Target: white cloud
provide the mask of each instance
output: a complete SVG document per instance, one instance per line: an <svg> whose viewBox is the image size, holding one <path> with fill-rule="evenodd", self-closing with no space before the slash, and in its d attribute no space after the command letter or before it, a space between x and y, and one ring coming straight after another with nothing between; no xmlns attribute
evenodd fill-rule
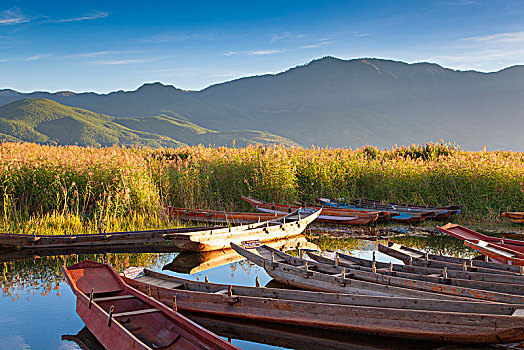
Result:
<svg viewBox="0 0 524 350"><path fill-rule="evenodd" d="M235 51L230 51L226 53L225 52L224 56L231 56L236 55L239 53Z"/></svg>
<svg viewBox="0 0 524 350"><path fill-rule="evenodd" d="M141 53L145 51L141 50L122 50L120 51L99 51L80 54L69 55L68 57L76 57L81 58L90 57L94 57L106 55L110 55L127 54Z"/></svg>
<svg viewBox="0 0 524 350"><path fill-rule="evenodd" d="M76 22L81 21L98 19L107 17L110 15L106 12L94 11L84 16L62 19L57 19L44 21L43 23L61 23Z"/></svg>
<svg viewBox="0 0 524 350"><path fill-rule="evenodd" d="M31 61L44 59L49 57L53 55L53 54L49 53L51 54L42 54L29 57L24 60L26 61Z"/></svg>
<svg viewBox="0 0 524 350"><path fill-rule="evenodd" d="M121 65L130 64L143 63L151 61L152 60L142 59L124 59L120 60L110 60L100 61L94 62L94 64L101 65Z"/></svg>
<svg viewBox="0 0 524 350"><path fill-rule="evenodd" d="M250 55L268 55L280 53L286 51L282 49L269 49L267 50L256 50L248 51L247 54Z"/></svg>
<svg viewBox="0 0 524 350"><path fill-rule="evenodd" d="M307 49L315 48L327 45L332 43L332 41L320 41L320 42L313 44L305 45L300 48Z"/></svg>
<svg viewBox="0 0 524 350"><path fill-rule="evenodd" d="M14 25L29 22L30 18L22 14L20 10L18 9L11 9L1 12L0 13L0 25Z"/></svg>
<svg viewBox="0 0 524 350"><path fill-rule="evenodd" d="M488 35L465 38L464 40L479 42L498 44L503 43L517 43L524 42L524 31L519 32L515 32L501 33Z"/></svg>

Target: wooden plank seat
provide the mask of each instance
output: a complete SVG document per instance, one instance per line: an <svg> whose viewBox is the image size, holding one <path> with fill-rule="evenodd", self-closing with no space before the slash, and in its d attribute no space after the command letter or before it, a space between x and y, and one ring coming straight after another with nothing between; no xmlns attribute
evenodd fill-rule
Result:
<svg viewBox="0 0 524 350"><path fill-rule="evenodd" d="M112 301L117 300L121 300L125 299L136 298L136 296L129 294L125 295L119 295L115 296L107 297L94 298L93 301L96 302Z"/></svg>
<svg viewBox="0 0 524 350"><path fill-rule="evenodd" d="M120 317L137 315L151 313L156 312L160 312L160 310L156 308L148 308L150 309L146 309L131 311L126 312L118 313L113 314L113 317Z"/></svg>

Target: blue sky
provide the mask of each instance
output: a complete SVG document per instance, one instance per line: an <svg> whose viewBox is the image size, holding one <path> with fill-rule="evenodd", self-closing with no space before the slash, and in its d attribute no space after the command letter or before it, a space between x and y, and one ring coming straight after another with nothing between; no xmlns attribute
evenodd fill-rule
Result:
<svg viewBox="0 0 524 350"><path fill-rule="evenodd" d="M245 76L279 72L327 55L345 59L373 57L414 62L426 61L461 70L495 71L510 66L524 63L524 0L502 0L372 1L237 1L122 1L56 2L3 0L0 4L0 87L27 92L38 90L55 91L85 91L108 92L118 90L133 90L144 83L157 81L188 90L198 90L213 84Z"/></svg>

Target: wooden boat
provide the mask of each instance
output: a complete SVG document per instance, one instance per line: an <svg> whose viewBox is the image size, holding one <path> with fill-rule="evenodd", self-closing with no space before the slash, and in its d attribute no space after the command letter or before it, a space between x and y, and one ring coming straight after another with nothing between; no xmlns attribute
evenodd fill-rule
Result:
<svg viewBox="0 0 524 350"><path fill-rule="evenodd" d="M320 262L327 262L331 263L338 258L340 266L350 265L354 268L360 266L364 268L372 269L374 265L378 273L407 273L417 275L421 275L423 279L427 276L434 281L442 281L449 284L451 279L462 280L470 284L468 286L481 289L482 284L476 284L476 281L485 282L490 282L497 285L508 286L513 285L524 286L524 277L520 275L486 273L470 271L467 264L463 270L446 269L447 280L444 276L443 268L435 268L413 265L407 265L388 263L365 259L345 254L326 251L320 255L310 252L306 253L313 259ZM511 292L507 292L514 294L521 294Z"/></svg>
<svg viewBox="0 0 524 350"><path fill-rule="evenodd" d="M330 208L322 208L317 206L316 209L322 209L322 213L318 218L318 222L355 225L366 225L375 222L378 218L380 212L372 211L345 210ZM258 211L269 213L277 213L279 214L291 212L301 207L296 205L287 205L270 203L251 197L242 196L243 199L254 207Z"/></svg>
<svg viewBox="0 0 524 350"><path fill-rule="evenodd" d="M524 212L505 212L501 213L501 216L505 217L509 219L515 223L524 223Z"/></svg>
<svg viewBox="0 0 524 350"><path fill-rule="evenodd" d="M326 198L318 198L317 201L323 205L328 207L344 209L366 210L378 210L384 213L389 213L391 220L403 222L420 222L430 218L434 218L434 211L424 211L426 212L417 211L407 212L409 211L396 210L386 205L376 205L373 207L369 207L342 203Z"/></svg>
<svg viewBox="0 0 524 350"><path fill-rule="evenodd" d="M506 278L503 282L497 282L474 279L456 278L459 273L463 277L474 277L475 273L464 271L450 270L451 274L447 270L439 269L434 269L420 268L414 271L408 271L402 267L410 268L409 266L380 263L374 261L356 258L361 261L354 261L350 256L340 253L335 253L333 257L326 254L319 254L307 251L308 256L317 262L334 266L339 266L348 268L345 272L350 272L354 270L364 271L370 273L376 273L388 276L401 278L405 281L416 280L430 282L430 287L433 283L440 284L444 284L451 287L456 294L457 289L452 287L464 288L476 290L489 291L505 294L524 295L524 279L520 276L506 276L518 283L509 283ZM431 270L422 272L422 269ZM498 278L500 276L491 274ZM474 295L479 295L476 291Z"/></svg>
<svg viewBox="0 0 524 350"><path fill-rule="evenodd" d="M485 235L459 225L449 223L441 227L437 227L438 230L442 232L464 241L472 241L470 242L481 241L487 242L493 244L499 247L510 249L519 252L524 253L524 241L503 238L490 236Z"/></svg>
<svg viewBox="0 0 524 350"><path fill-rule="evenodd" d="M430 254L389 241L387 245L378 244L378 250L381 252L398 259L409 265L437 268L441 269L445 267L449 270L466 270L474 272L478 272L495 274L524 275L522 269L517 266L507 265L498 263L473 259L467 259L440 255Z"/></svg>
<svg viewBox="0 0 524 350"><path fill-rule="evenodd" d="M255 240L261 242L269 242L292 237L299 235L305 230L307 226L319 216L321 210L317 210L304 208L299 209L283 217L276 219L259 223L207 231L197 232L170 234L164 235L165 239L170 239L177 248L183 251L208 251L225 249L229 249L231 241L240 245L243 242Z"/></svg>
<svg viewBox="0 0 524 350"><path fill-rule="evenodd" d="M424 213L431 213L426 217L427 219L444 220L451 216L461 212L461 205L435 206L423 206L411 204L393 203L384 204L376 200L357 198L350 201L353 206L377 209L381 208L411 213L415 212Z"/></svg>
<svg viewBox="0 0 524 350"><path fill-rule="evenodd" d="M168 207L168 212L170 216L181 220L199 222L208 222L226 224L244 224L265 221L277 219L286 215L286 213L262 213L240 212L231 212L207 210L191 209L171 207Z"/></svg>
<svg viewBox="0 0 524 350"><path fill-rule="evenodd" d="M439 281L428 281L428 279L413 279L411 274L405 274L391 275L380 273L376 269L369 271L368 269L354 268L347 266L341 266L334 261L328 264L324 263L313 262L291 256L267 246L262 246L256 250L262 255L274 257L280 262L294 267L299 266L307 269L308 273L312 271L327 275L341 274L352 281L372 283L366 287L370 288L373 287L378 290L377 285L403 289L408 292L414 291L423 293L421 297L431 297L431 293L438 293L438 295L446 295L450 297L467 298L478 300L493 301L516 304L524 304L524 295L522 285L516 285L508 286L505 292L492 291L497 287L492 286L490 290L484 290L448 283L447 279L439 283ZM250 252L245 249L238 247L237 251L242 250L241 255L251 255L251 257L246 257L250 260L255 254ZM508 293L508 290L516 291L520 294L514 294ZM400 292L395 289L394 293ZM313 280L315 276L309 278ZM489 284L484 283L485 287Z"/></svg>
<svg viewBox="0 0 524 350"><path fill-rule="evenodd" d="M23 249L64 248L95 246L97 247L118 246L143 243L151 244L158 243L167 244L163 236L167 234L173 234L186 233L195 231L210 230L220 228L217 226L205 226L201 227L196 227L140 231L103 233L70 235L68 234L60 235L14 234L0 233L0 248L7 249Z"/></svg>
<svg viewBox="0 0 524 350"><path fill-rule="evenodd" d="M77 312L89 329L106 349L238 349L238 348L210 332L169 308L126 284L122 279L109 265L90 261L84 261L79 263L63 268L67 281L77 298Z"/></svg>
<svg viewBox="0 0 524 350"><path fill-rule="evenodd" d="M259 266L263 267L270 276L281 283L295 287L317 291L385 296L402 296L435 299L446 299L450 298L462 300L472 300L463 296L442 294L437 291L425 291L380 283L380 275L373 276L374 280L362 273L353 271L346 273L347 268L331 266L293 257L266 246L262 246L255 249L256 253L233 244L232 248L247 259ZM520 303L521 298L514 298Z"/></svg>
<svg viewBox="0 0 524 350"><path fill-rule="evenodd" d="M204 252L181 252L174 258L172 262L166 265L161 269L168 270L180 273L193 274L217 267L236 262L244 258L230 248L227 249ZM296 249L305 249L318 251L320 249L315 244L308 242L306 238L302 235L296 237L265 243L268 245L282 251L286 251Z"/></svg>
<svg viewBox="0 0 524 350"><path fill-rule="evenodd" d="M42 248L30 249L10 250L0 251L0 263L8 262L31 259L39 259L50 256L70 255L74 254L78 255L93 254L118 253L171 253L176 249L170 244L150 244L143 243L139 244L128 244L120 246L113 245L100 247L98 246L88 246L65 248Z"/></svg>
<svg viewBox="0 0 524 350"><path fill-rule="evenodd" d="M522 267L521 271L524 272L524 253L519 252L505 247L500 245L483 241L469 241L467 240L463 243L467 246L476 250L480 253L491 258L493 260L500 263L518 266Z"/></svg>
<svg viewBox="0 0 524 350"><path fill-rule="evenodd" d="M465 302L446 298L440 300L403 297L390 297L353 294L328 293L270 288L236 286L186 280L145 269L131 269L124 272L126 283L146 293L167 305L172 305L174 299L180 311L261 322L268 322L320 329L334 329L338 335L342 331L413 339L465 343L495 343L517 341L524 338L524 308L518 305L469 301Z"/></svg>
<svg viewBox="0 0 524 350"><path fill-rule="evenodd" d="M349 350L395 350L400 349L435 350L435 342L425 342L420 340L396 338L349 332L334 332L329 329L320 329L303 326L287 325L233 318L212 316L200 313L186 313L187 317L217 334L229 339L237 339L275 346L280 348L302 350Z"/></svg>

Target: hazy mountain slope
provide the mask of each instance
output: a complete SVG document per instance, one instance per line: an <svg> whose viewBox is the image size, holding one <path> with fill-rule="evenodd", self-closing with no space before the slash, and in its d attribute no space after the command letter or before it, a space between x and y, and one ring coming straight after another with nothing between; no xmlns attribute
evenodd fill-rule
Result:
<svg viewBox="0 0 524 350"><path fill-rule="evenodd" d="M453 141L468 149L479 149L486 145L490 148L523 149L521 131L524 127L524 67L517 66L493 73L481 73L473 71L456 71L427 63L409 64L394 61L374 59L343 60L326 57L278 74L250 77L211 86L201 91L189 92L160 84L146 84L135 91L125 92L121 91L103 95L91 93L45 93L21 94L11 90L0 90L0 104L30 96L44 96L70 106L82 107L109 115L138 117L153 116L173 117L207 129L227 132L240 129L266 131L286 137L305 145L357 146L372 144L380 147L440 140ZM140 128L158 133L143 120ZM152 125L160 120L151 120Z"/></svg>
<svg viewBox="0 0 524 350"><path fill-rule="evenodd" d="M22 141L45 143L52 142L65 145L74 144L85 146L110 146L114 144L158 147L163 146L178 146L183 144L167 137L144 132L132 130L117 124L113 122L114 118L106 115L94 113L83 109L64 106L56 102L44 99L25 99L0 107L0 133L5 134Z"/></svg>
<svg viewBox="0 0 524 350"><path fill-rule="evenodd" d="M270 144L281 143L291 145L295 143L288 139L272 134L256 131L241 131L222 133L201 127L186 120L164 115L138 118L117 118L79 108L68 107L47 99L24 99L0 107L0 140L36 142L40 143L75 144L86 146L110 146L114 144L159 147L173 147L198 144L232 145L234 139L243 145L250 143L255 144L259 143Z"/></svg>

